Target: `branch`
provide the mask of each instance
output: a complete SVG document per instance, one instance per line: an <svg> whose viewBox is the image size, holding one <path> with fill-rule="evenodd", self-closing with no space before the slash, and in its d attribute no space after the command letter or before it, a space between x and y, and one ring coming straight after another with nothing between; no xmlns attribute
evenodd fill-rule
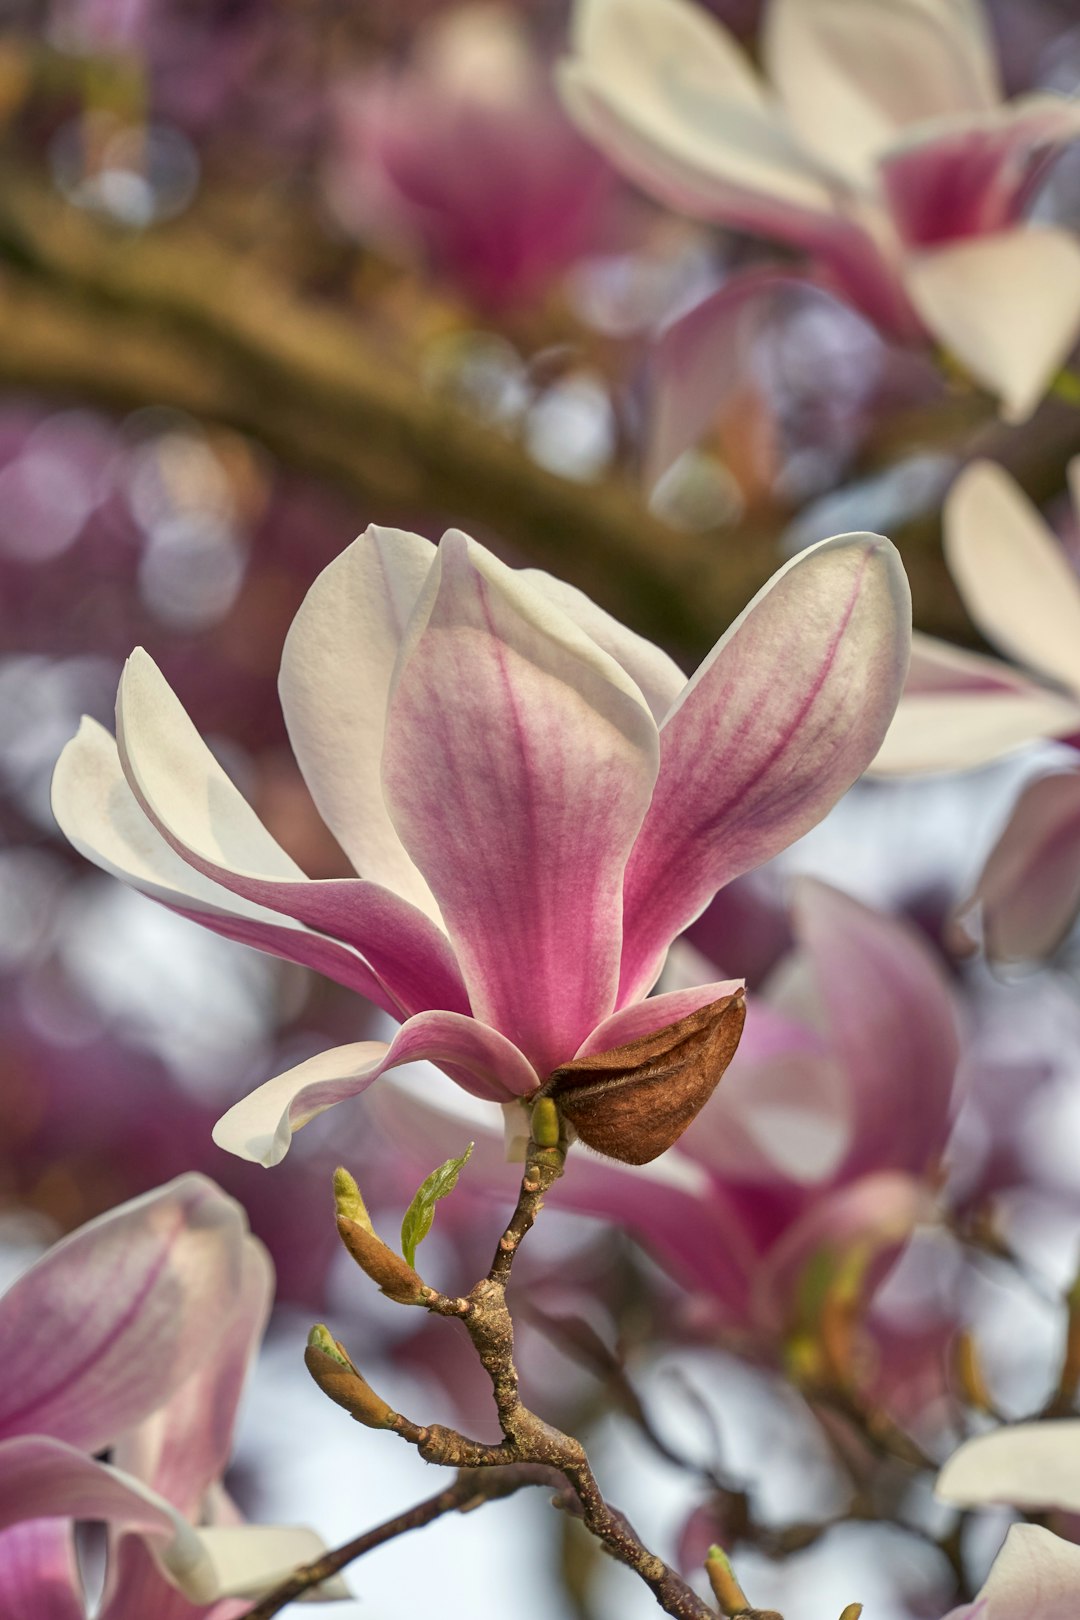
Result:
<svg viewBox="0 0 1080 1620"><path fill-rule="evenodd" d="M370 1387L349 1360L347 1352L321 1327L314 1330L306 1355L308 1368L326 1393L368 1427L389 1429L414 1445L424 1460L449 1466L467 1465L496 1471L525 1464L556 1472L565 1480L582 1521L609 1554L632 1569L652 1591L662 1611L678 1620L715 1620L715 1615L673 1569L647 1548L624 1515L605 1500L580 1442L543 1421L521 1401L514 1355L513 1326L505 1297L519 1245L535 1221L546 1193L562 1173L567 1143L555 1130L550 1145L530 1140L516 1208L498 1247L490 1269L463 1299L441 1295L413 1274L389 1283L400 1300L462 1321L490 1381L503 1438L499 1445L486 1445L441 1425L421 1426L394 1411ZM357 1245L354 1232L349 1251L370 1277L388 1278L385 1247L375 1235ZM347 1238L353 1223L339 1220Z"/></svg>
<svg viewBox="0 0 1080 1620"><path fill-rule="evenodd" d="M422 1528L451 1512L467 1512L483 1503L509 1497L525 1486L558 1484L557 1477L546 1470L522 1466L493 1473L463 1470L451 1484L433 1496L300 1568L246 1613L242 1620L271 1620L289 1603L328 1580L358 1558L408 1532Z"/></svg>
<svg viewBox="0 0 1080 1620"><path fill-rule="evenodd" d="M0 382L125 410L158 403L228 426L263 443L281 462L335 484L375 520L418 508L491 533L581 587L635 628L697 659L775 570L783 516L704 534L675 530L649 514L639 489L624 476L593 484L565 480L537 465L519 444L425 391L361 319L296 292L246 255L222 247L189 221L136 237L93 220L23 176L6 175L0 191ZM977 639L944 566L936 520L915 522L895 535L912 581L916 619L922 629L963 642ZM1039 432L1007 440L1021 450L1013 469L1040 493L1060 485L1080 432L1079 414L1052 408L1039 416ZM951 405L943 415L945 447L964 448L972 420ZM930 430L924 415L917 428L923 448Z"/></svg>

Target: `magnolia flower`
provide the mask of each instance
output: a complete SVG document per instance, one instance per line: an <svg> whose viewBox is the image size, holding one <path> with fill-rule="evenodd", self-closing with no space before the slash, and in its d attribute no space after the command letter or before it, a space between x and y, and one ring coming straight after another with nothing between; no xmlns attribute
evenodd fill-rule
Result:
<svg viewBox="0 0 1080 1620"><path fill-rule="evenodd" d="M791 906L796 948L749 1004L744 1036L718 1092L673 1148L644 1170L632 1170L590 1156L571 1159L560 1187L561 1205L623 1225L696 1295L709 1301L718 1319L775 1347L777 1336L791 1329L806 1268L859 1252L871 1260L895 1253L934 1206L929 1184L948 1135L959 1051L954 1005L943 971L925 943L908 927L815 880L801 879ZM428 1155L446 1135L446 1118L410 1094L390 1087L378 1100L376 1114L395 1137ZM470 1164L473 1182L502 1183L497 1140L470 1121L469 1134L478 1138Z"/></svg>
<svg viewBox="0 0 1080 1620"><path fill-rule="evenodd" d="M1055 1508L1074 1513L1080 1510L1080 1420L1067 1420L1010 1425L965 1442L948 1460L938 1477L935 1494L944 1501L966 1509L1001 1504L1033 1511ZM1040 1527L1014 1524L975 1603L953 1611L948 1620L1073 1620L1080 1609L1080 1548Z"/></svg>
<svg viewBox="0 0 1080 1620"><path fill-rule="evenodd" d="M272 1164L284 1155L293 1130L397 1065L427 1058L476 1095L503 1103L531 1094L558 1065L656 1031L731 992L725 981L645 1001L674 938L728 880L771 857L819 821L878 749L903 680L909 639L909 591L894 547L880 536L848 535L822 542L785 565L725 634L689 683L667 655L620 625L579 592L536 570L513 571L457 530L437 547L415 534L372 527L316 580L286 640L279 689L294 750L320 811L361 877L311 881L269 834L213 757L146 652L132 655L119 686L116 741L89 719L61 756L54 780L54 813L70 840L100 866L208 928L317 969L364 994L403 1025L391 1043L363 1042L320 1055L264 1085L220 1121L216 1140L238 1154Z"/></svg>
<svg viewBox="0 0 1080 1620"><path fill-rule="evenodd" d="M925 334L951 351L977 379L1000 397L1005 414L1020 420L1032 412L1080 331L1080 245L1064 229L1028 223L1023 214L1051 154L1080 131L1080 107L1054 94L1029 95L1004 104L979 0L771 0L764 23L764 83L726 30L703 9L684 0L577 0L572 56L561 72L564 98L577 123L627 175L674 208L799 249L884 332L906 342Z"/></svg>
<svg viewBox="0 0 1080 1620"><path fill-rule="evenodd" d="M1080 579L1060 544L1010 476L994 463L976 460L957 477L942 509L945 558L970 616L984 636L1035 676L920 634L914 638L912 662L904 694L872 770L882 775L969 768L990 762L1039 737L1068 738L1080 735ZM1080 476L1080 460L1069 467L1074 486Z"/></svg>
<svg viewBox="0 0 1080 1620"><path fill-rule="evenodd" d="M0 1396L0 1613L77 1620L89 1613L74 1555L73 1520L104 1520L111 1531L106 1590L98 1620L185 1620L191 1603L211 1606L212 1620L227 1620L244 1609L227 1598L267 1588L322 1548L311 1531L245 1525L221 1488L244 1372L260 1341L272 1295L272 1271L261 1244L249 1234L241 1208L200 1175L190 1174L93 1220L50 1250L0 1298L0 1340L4 1345L4 1378ZM94 1459L109 1447L110 1465Z"/></svg>
<svg viewBox="0 0 1080 1620"><path fill-rule="evenodd" d="M425 24L409 65L397 70L382 69L340 89L335 99L335 145L327 180L331 200L343 220L361 233L419 250L484 307L499 308L535 301L567 266L610 234L609 204L615 177L606 162L571 126L551 89L548 67L531 43L520 17L496 4L478 3L451 10Z"/></svg>

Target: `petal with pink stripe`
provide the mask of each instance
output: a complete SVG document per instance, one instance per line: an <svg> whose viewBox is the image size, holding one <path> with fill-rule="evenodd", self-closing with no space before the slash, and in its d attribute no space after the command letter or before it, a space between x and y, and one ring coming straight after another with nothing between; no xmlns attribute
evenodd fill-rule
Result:
<svg viewBox="0 0 1080 1620"><path fill-rule="evenodd" d="M868 765L880 746L902 688L910 641L910 596L900 559L888 539L857 533L820 542L785 565L739 617L700 667L661 730L661 767L651 805L626 872L622 1005L639 997L655 979L670 943L727 881L772 857L819 821Z"/></svg>
<svg viewBox="0 0 1080 1620"><path fill-rule="evenodd" d="M407 849L427 876L451 934L476 1016L513 1039L542 1075L569 1058L614 1005L620 947L623 869L649 802L657 767L657 726L634 680L565 614L475 543L452 531L442 541L437 562L406 641L391 703L384 758L384 782L394 821Z"/></svg>

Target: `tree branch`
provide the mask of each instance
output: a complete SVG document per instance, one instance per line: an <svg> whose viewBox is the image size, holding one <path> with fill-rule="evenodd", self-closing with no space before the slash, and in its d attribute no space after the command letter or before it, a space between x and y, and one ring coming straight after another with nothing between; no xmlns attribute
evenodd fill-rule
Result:
<svg viewBox="0 0 1080 1620"><path fill-rule="evenodd" d="M696 659L776 569L782 516L709 533L677 531L650 515L636 486L624 477L587 484L564 479L536 464L518 443L426 391L361 319L293 291L245 254L223 248L192 223L178 223L138 237L94 221L24 176L7 174L0 189L0 382L126 410L159 403L235 429L265 444L280 461L335 484L376 521L409 510L436 512L490 533L580 586L632 626ZM916 620L923 629L961 641L977 640L943 563L936 520L918 521L895 534L912 581ZM1039 417L1039 433L1009 438L1015 471L1040 494L1060 485L1080 431L1078 413L1051 409ZM950 406L943 416L945 433L970 438L971 420ZM925 447L929 425L922 417L918 441Z"/></svg>
<svg viewBox="0 0 1080 1620"><path fill-rule="evenodd" d="M442 1425L421 1426L395 1412L371 1390L342 1347L330 1341L325 1329L316 1329L307 1353L308 1368L327 1394L369 1427L390 1429L415 1446L428 1462L498 1471L524 1464L555 1472L565 1480L584 1524L609 1554L632 1569L652 1591L662 1611L678 1620L715 1620L714 1614L680 1576L647 1548L624 1515L605 1500L580 1441L546 1423L522 1402L514 1356L513 1324L505 1298L519 1244L535 1221L545 1194L562 1173L566 1144L561 1138L555 1146L529 1141L517 1204L488 1272L463 1299L441 1295L420 1281L409 1302L463 1322L491 1384L503 1438L498 1446L485 1445ZM357 1262L370 1273L370 1256L360 1255Z"/></svg>
<svg viewBox="0 0 1080 1620"><path fill-rule="evenodd" d="M243 1620L271 1620L289 1603L328 1580L357 1559L404 1534L424 1527L451 1512L467 1512L484 1503L509 1497L525 1486L559 1484L558 1476L546 1470L523 1465L494 1472L463 1470L452 1483L433 1496L300 1568L246 1613Z"/></svg>

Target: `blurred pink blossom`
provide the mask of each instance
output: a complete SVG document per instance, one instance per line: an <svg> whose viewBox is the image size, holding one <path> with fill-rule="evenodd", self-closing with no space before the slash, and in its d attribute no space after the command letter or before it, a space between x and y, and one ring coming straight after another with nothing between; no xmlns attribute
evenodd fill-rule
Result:
<svg viewBox="0 0 1080 1620"><path fill-rule="evenodd" d="M625 1224L687 1284L711 1299L722 1322L773 1338L790 1323L801 1279L814 1258L865 1246L894 1254L932 1207L931 1186L950 1127L959 1045L951 992L931 951L907 925L881 915L822 883L805 879L796 888L792 916L796 947L761 995L750 998L744 1038L718 1092L660 1165L667 1172L662 1186L584 1158L568 1168L566 1197L576 1206Z"/></svg>
<svg viewBox="0 0 1080 1620"><path fill-rule="evenodd" d="M336 93L336 139L328 175L329 194L341 218L362 235L418 252L483 308L494 310L533 303L569 265L588 250L610 245L615 224L611 209L614 176L606 161L571 127L550 87L547 66L529 41L520 17L498 4L474 4L444 13L422 29L410 64L398 70L385 66Z"/></svg>
<svg viewBox="0 0 1080 1620"><path fill-rule="evenodd" d="M839 1264L850 1251L865 1250L879 1279L918 1223L933 1216L935 1179L951 1124L960 1047L952 993L938 960L916 931L815 880L798 883L791 914L795 945L760 995L751 995L742 1043L718 1090L674 1148L645 1168L629 1169L577 1151L571 1153L557 1193L560 1204L628 1229L707 1308L710 1323L774 1355L781 1335L791 1330L807 1269L820 1260ZM375 1109L394 1139L430 1154L446 1133L446 1114L393 1087ZM470 1165L473 1178L504 1189L507 1178L496 1137L480 1135Z"/></svg>
<svg viewBox="0 0 1080 1620"><path fill-rule="evenodd" d="M723 26L688 0L577 0L573 54L561 71L563 95L576 122L630 178L678 210L760 236L801 252L885 333L903 341L928 339L949 349L977 380L999 396L1004 414L1019 421L1031 414L1080 332L1080 246L1066 230L1025 220L1025 211L1053 153L1080 132L1080 107L1064 97L1040 93L1005 103L978 0L896 0L770 0L763 26L764 81Z"/></svg>
<svg viewBox="0 0 1080 1620"><path fill-rule="evenodd" d="M405 1022L392 1043L364 1042L325 1053L267 1083L223 1117L216 1139L240 1155L273 1164L286 1153L293 1130L398 1064L430 1059L477 1096L505 1103L531 1093L557 1064L652 1032L727 993L728 984L703 984L646 1001L672 941L728 880L768 859L819 820L878 749L906 669L910 605L895 548L880 536L842 536L816 545L784 566L731 627L689 683L668 656L622 626L574 589L536 570L514 571L456 530L437 548L407 532L372 528L319 577L293 625L282 657L281 696L294 750L320 811L363 878L311 880L274 840L211 755L152 661L140 650L127 664L117 701L117 741L89 720L61 755L54 780L54 812L70 840L100 866L207 928L324 972Z"/></svg>
<svg viewBox="0 0 1080 1620"><path fill-rule="evenodd" d="M100 1217L50 1249L0 1300L0 1336L5 1346L5 1381L0 1403L0 1590L4 1614L55 1614L58 1620L80 1620L87 1613L72 1540L72 1520L104 1520L111 1532L102 1620L180 1619L196 1613L229 1620L246 1606L221 1599L264 1587L321 1546L311 1532L246 1526L221 1488L242 1381L265 1325L274 1282L265 1252L247 1231L242 1209L202 1176L191 1174ZM111 1463L94 1458L108 1446Z"/></svg>

